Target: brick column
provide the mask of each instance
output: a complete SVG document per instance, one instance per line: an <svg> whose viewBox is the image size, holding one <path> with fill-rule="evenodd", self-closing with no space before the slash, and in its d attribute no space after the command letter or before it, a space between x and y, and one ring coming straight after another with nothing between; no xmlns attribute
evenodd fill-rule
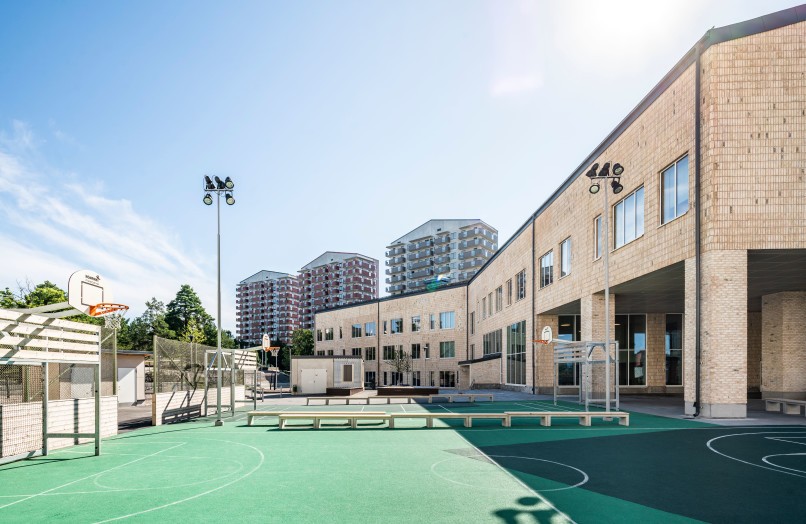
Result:
<svg viewBox="0 0 806 524"><path fill-rule="evenodd" d="M646 353L646 385L649 392L658 393L662 393L666 392L666 362L665 345L666 313L659 314L647 314Z"/></svg>
<svg viewBox="0 0 806 524"><path fill-rule="evenodd" d="M722 418L740 418L746 416L747 393L747 327L748 323L747 306L747 252L743 250L721 250L703 253L701 263L702 274L701 283L702 330L701 337L701 415L705 417Z"/></svg>
<svg viewBox="0 0 806 524"><path fill-rule="evenodd" d="M782 292L762 297L761 389L763 398L781 398L806 399L806 292Z"/></svg>
<svg viewBox="0 0 806 524"><path fill-rule="evenodd" d="M696 335L697 331L696 314L696 261L693 257L685 260L685 291L684 322L683 359L683 380L685 413L692 416L695 412L696 388Z"/></svg>
<svg viewBox="0 0 806 524"><path fill-rule="evenodd" d="M581 336L583 341L600 341L604 340L604 293L598 293L593 295L584 296L580 299L581 313ZM616 297L611 292L610 299L610 335L611 341L615 339L615 309Z"/></svg>
<svg viewBox="0 0 806 524"><path fill-rule="evenodd" d="M536 354L535 358L537 378L537 388L539 394L553 394L554 377L553 356L553 351L554 347L552 344L546 345L535 343L536 349ZM540 338L543 327L547 326L551 327L553 333L553 337L557 339L558 331L558 317L555 315L537 315L534 339Z"/></svg>

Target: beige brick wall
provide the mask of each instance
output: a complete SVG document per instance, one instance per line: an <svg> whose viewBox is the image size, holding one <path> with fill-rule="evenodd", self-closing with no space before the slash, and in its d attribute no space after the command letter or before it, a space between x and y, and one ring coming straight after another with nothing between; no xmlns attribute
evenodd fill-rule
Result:
<svg viewBox="0 0 806 524"><path fill-rule="evenodd" d="M748 325L747 340L748 390L756 392L760 391L761 381L762 337L762 313L759 311L750 311L748 314Z"/></svg>
<svg viewBox="0 0 806 524"><path fill-rule="evenodd" d="M806 292L782 292L762 297L762 396L769 397L806 398Z"/></svg>

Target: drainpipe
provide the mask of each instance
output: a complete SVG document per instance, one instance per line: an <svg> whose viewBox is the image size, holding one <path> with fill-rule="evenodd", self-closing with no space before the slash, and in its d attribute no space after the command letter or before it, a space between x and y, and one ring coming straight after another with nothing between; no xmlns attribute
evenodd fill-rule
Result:
<svg viewBox="0 0 806 524"><path fill-rule="evenodd" d="M701 164L701 74L702 67L701 62L702 42L709 38L710 31L707 31L703 39L697 45L695 81L695 153L696 157L695 166L695 201L696 205L695 222L695 238L696 290L695 294L696 310L696 329L695 350L696 354L695 371L696 390L694 408L695 408L694 417L700 416L701 404L701 360L702 356L701 345L702 317L701 312L702 289L701 266Z"/></svg>
<svg viewBox="0 0 806 524"><path fill-rule="evenodd" d="M533 217L532 224L532 249L531 253L532 273L532 292L531 307L532 339L532 355L533 361L532 394L537 394L536 387L537 364L536 357L536 343L533 341L536 334L536 319L535 314L536 294L534 282L535 282L535 253L536 221L536 217Z"/></svg>

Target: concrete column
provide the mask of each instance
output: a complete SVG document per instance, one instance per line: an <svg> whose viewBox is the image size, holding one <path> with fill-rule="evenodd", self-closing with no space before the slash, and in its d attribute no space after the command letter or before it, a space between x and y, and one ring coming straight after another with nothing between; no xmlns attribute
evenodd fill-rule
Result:
<svg viewBox="0 0 806 524"><path fill-rule="evenodd" d="M554 382L553 351L554 347L552 344L546 345L536 343L536 358L537 388L539 394L552 394ZM547 326L551 327L554 338L557 338L558 330L558 317L555 315L537 315L535 327L535 339L540 338L543 327Z"/></svg>
<svg viewBox="0 0 806 524"><path fill-rule="evenodd" d="M763 398L781 398L806 399L806 292L782 292L762 297L762 336L761 389Z"/></svg>
<svg viewBox="0 0 806 524"><path fill-rule="evenodd" d="M701 400L700 414L705 417L722 418L741 418L746 416L747 390L747 252L743 250L722 250L702 253L701 297L702 319L700 376ZM692 401L695 373L695 367L691 365L692 351L685 357L686 365L686 412L694 411ZM689 281L690 263L686 260L686 328L696 321L696 303L690 311L690 305L694 299L695 283L690 288ZM690 329L686 336L687 343L691 336ZM694 329L696 335L696 323Z"/></svg>

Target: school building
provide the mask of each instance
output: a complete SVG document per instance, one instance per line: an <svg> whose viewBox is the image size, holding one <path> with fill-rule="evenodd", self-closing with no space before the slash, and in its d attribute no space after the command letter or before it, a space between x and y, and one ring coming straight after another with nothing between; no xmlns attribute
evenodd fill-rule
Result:
<svg viewBox="0 0 806 524"><path fill-rule="evenodd" d="M363 356L367 381L388 384L399 382L447 387L493 387L547 393L553 388L554 370L551 347L533 343L544 326L551 326L557 339L604 340L604 315L610 316L610 337L619 343L619 375L622 393L682 394L686 412L711 417L745 417L748 397L806 397L806 6L800 6L707 32L496 253L469 281L434 290L384 298L319 312L315 316L315 345L320 354ZM403 377L384 362L400 350L412 355L412 371ZM559 370L559 384L572 389L579 377L571 365ZM624 167L620 180L587 177L594 165L615 175L617 163ZM609 257L610 309L605 312L604 249ZM602 188L595 194L590 188L598 182Z"/></svg>

